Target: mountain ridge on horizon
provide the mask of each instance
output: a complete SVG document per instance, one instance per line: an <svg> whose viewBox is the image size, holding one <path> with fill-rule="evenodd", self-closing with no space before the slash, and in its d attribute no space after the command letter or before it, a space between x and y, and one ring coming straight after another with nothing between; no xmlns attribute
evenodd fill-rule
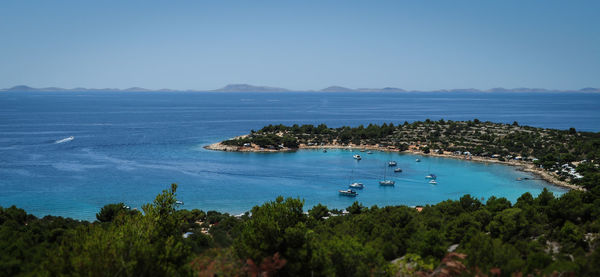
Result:
<svg viewBox="0 0 600 277"><path fill-rule="evenodd" d="M36 88L25 85L18 85L10 88L0 89L0 91L32 92L45 91L49 92L68 91L78 92L95 91L99 92L104 91L127 92L585 92L600 93L600 88L588 87L577 89L562 90L558 89L528 88L524 87L508 89L501 87L492 88L484 90L472 88L458 89L419 90L407 90L400 88L391 87L375 88L358 88L354 89L336 85L327 87L319 90L294 90L278 87L262 86L258 86L247 84L229 84L221 88L210 90L206 90L190 89L186 90L162 89L148 89L140 87L132 87L124 89L112 88L88 88L78 87L70 89L58 87L54 87Z"/></svg>

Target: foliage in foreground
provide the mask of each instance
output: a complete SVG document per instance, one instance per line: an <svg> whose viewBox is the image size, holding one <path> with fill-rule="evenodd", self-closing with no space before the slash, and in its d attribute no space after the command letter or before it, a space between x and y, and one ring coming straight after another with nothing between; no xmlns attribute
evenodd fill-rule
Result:
<svg viewBox="0 0 600 277"><path fill-rule="evenodd" d="M570 273L579 276L600 276L600 249L599 245L600 221L600 190L571 191L558 198L545 189L537 198L526 192L514 204L503 198L490 198L484 203L467 195L455 201L449 200L423 208L421 212L405 206L367 208L357 203L348 208L349 214L332 213L324 205L317 205L304 214L302 200L282 197L252 209L252 216L235 217L212 211L178 210L175 196L176 184L158 195L152 204L143 205L142 212L131 211L120 204L106 207L98 215L98 221L91 223L56 217L37 218L16 207L0 208L0 274L4 276L36 275L41 276L70 275L103 276L381 276L416 275L424 276L493 275L509 276L513 273L549 275L555 273Z"/></svg>

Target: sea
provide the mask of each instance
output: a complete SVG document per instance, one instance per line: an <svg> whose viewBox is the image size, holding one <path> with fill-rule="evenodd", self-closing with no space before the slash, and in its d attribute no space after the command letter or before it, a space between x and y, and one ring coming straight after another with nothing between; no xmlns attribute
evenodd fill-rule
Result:
<svg viewBox="0 0 600 277"><path fill-rule="evenodd" d="M509 166L405 154L377 152L369 154L355 150L305 150L288 153L236 153L205 150L203 146L255 130L270 124L326 124L331 127L410 122L430 119L491 121L560 129L575 128L580 131L600 132L600 94L582 93L473 93L469 92L395 93L334 93L312 92L295 93L151 92L0 92L0 207L15 205L37 216L56 215L91 221L103 205L121 202L133 208L139 208L174 183L178 183L177 198L183 202L183 208L209 210L239 214L278 196L304 199L306 209L320 203L332 208L342 209L357 201L366 206L406 205L411 206L432 204L469 194L484 201L493 195L514 201L526 191L536 195L545 187L558 196L567 191ZM350 182L362 182L365 186L356 197L339 196L338 190L347 189ZM385 177L397 182L394 187L380 187L377 182ZM386 164L393 159L404 172L395 174ZM431 173L437 174L437 185L429 184L425 176ZM352 158L353 154L362 154L360 162ZM528 177L534 180L516 181L518 177Z"/></svg>

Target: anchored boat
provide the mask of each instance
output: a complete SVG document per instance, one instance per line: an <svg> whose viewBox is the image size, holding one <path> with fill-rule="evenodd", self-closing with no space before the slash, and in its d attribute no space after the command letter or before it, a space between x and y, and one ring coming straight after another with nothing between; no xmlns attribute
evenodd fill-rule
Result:
<svg viewBox="0 0 600 277"><path fill-rule="evenodd" d="M393 186L395 185L395 181L391 180L382 180L384 181L379 181L379 184L382 186Z"/></svg>
<svg viewBox="0 0 600 277"><path fill-rule="evenodd" d="M382 186L393 186L395 185L395 181L391 180L387 180L386 178L387 168L389 167L384 167L384 175L383 180L379 181L379 184Z"/></svg>
<svg viewBox="0 0 600 277"><path fill-rule="evenodd" d="M351 188L359 189L363 189L364 187L363 183L355 182L353 183L352 183L348 186Z"/></svg>
<svg viewBox="0 0 600 277"><path fill-rule="evenodd" d="M341 190L339 191L339 195L344 196L354 197L358 195L356 191L349 189L347 190Z"/></svg>

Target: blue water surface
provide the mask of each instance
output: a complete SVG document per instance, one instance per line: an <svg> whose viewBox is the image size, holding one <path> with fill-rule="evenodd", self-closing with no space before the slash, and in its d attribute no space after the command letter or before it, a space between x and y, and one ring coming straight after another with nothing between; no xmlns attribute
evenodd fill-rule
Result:
<svg viewBox="0 0 600 277"><path fill-rule="evenodd" d="M353 159L351 150L312 151L308 150L291 153L233 153L204 150L202 146L258 129L269 124L327 124L334 127L346 125L438 119L464 120L475 119L510 123L515 122L538 127L600 131L600 95L568 93L184 93L128 93L108 92L0 92L0 206L16 205L38 216L50 214L90 220L104 204L122 202L135 208L149 202L171 183L179 183L178 197L185 203L184 207L240 213L279 195L304 198L308 207L320 202L332 208L345 208L357 200L366 205L416 205L431 204L448 199L456 199L467 193L484 200L493 195L505 197L513 201L526 191L536 194L546 187L559 195L566 190L548 184L541 180L515 181L516 177L534 177L507 166L421 156L422 163L414 163L415 155L375 152L358 162ZM404 173L389 173L396 181L396 187L379 187L376 182L383 177L387 160L397 160ZM350 181L361 181L366 186L355 199L338 196L337 190L345 188ZM438 175L438 185L430 185L424 178L430 171ZM55 141L73 136L73 140L61 143Z"/></svg>

